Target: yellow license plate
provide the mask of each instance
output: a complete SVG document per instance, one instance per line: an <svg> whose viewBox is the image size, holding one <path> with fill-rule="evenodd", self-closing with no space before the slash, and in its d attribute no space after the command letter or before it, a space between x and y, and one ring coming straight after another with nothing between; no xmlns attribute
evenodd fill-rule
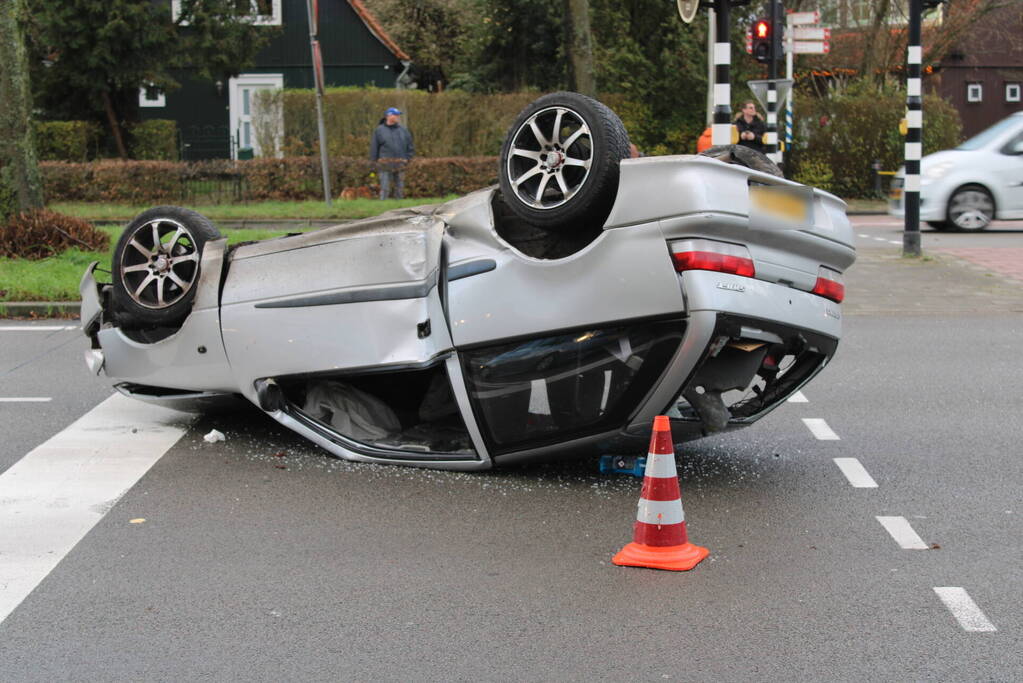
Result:
<svg viewBox="0 0 1023 683"><path fill-rule="evenodd" d="M795 191L786 187L762 185L750 185L750 193L751 211L764 215L789 222L804 224L808 223L810 218L809 202L805 192Z"/></svg>

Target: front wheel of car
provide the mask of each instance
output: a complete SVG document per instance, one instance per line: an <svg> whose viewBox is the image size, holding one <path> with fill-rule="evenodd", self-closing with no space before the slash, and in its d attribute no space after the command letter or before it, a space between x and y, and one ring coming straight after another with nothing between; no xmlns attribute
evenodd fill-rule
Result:
<svg viewBox="0 0 1023 683"><path fill-rule="evenodd" d="M951 229L959 231L980 231L986 229L994 218L995 206L993 198L986 189L978 185L967 185L956 190L949 200L947 207L947 221Z"/></svg>
<svg viewBox="0 0 1023 683"><path fill-rule="evenodd" d="M146 326L174 327L190 313L198 284L202 251L206 242L220 237L220 233L207 218L194 211L179 207L165 206L148 210L135 218L124 231L115 248L112 267L113 295L120 323L129 327Z"/></svg>
<svg viewBox="0 0 1023 683"><path fill-rule="evenodd" d="M624 126L616 114L597 100L577 93L559 92L540 97L522 111L512 126L502 148L499 178L504 202L514 214L531 225L550 230L567 230L582 225L603 224L617 195L620 161L629 156L629 141Z"/></svg>

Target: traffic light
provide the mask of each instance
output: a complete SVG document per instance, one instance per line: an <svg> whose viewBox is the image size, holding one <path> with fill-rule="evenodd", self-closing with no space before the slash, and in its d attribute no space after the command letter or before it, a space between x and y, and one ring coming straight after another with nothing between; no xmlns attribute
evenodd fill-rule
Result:
<svg viewBox="0 0 1023 683"><path fill-rule="evenodd" d="M772 22L767 18L759 18L753 23L752 34L752 53L757 62L766 63L772 59Z"/></svg>

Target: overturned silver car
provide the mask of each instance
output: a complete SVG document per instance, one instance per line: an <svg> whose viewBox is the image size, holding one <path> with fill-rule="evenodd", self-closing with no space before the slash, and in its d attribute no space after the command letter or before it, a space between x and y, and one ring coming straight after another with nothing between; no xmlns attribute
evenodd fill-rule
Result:
<svg viewBox="0 0 1023 683"><path fill-rule="evenodd" d="M127 227L116 249L110 283L98 283L91 265L82 281L82 327L92 343L86 361L126 396L191 411L244 397L277 421L341 458L471 471L528 460L645 451L653 416L670 415L675 438L687 440L752 424L813 378L834 355L841 333L842 272L855 261L852 231L839 198L781 178L769 162L742 149L714 148L711 156L675 156L629 159L626 133L616 115L594 100L568 92L538 98L514 123L503 148L499 185L444 204L400 211L307 233L230 247L207 219L185 208L161 207L146 211Z"/></svg>

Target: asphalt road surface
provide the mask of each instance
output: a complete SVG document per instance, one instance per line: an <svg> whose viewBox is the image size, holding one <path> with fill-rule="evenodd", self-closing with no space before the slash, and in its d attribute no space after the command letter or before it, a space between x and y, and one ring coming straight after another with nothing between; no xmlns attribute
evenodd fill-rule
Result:
<svg viewBox="0 0 1023 683"><path fill-rule="evenodd" d="M1023 283L944 257L909 263L862 225L861 260L848 272L845 335L835 360L804 392L750 429L680 447L678 461L690 540L711 549L709 559L685 574L616 567L609 558L629 540L641 482L629 476L599 476L594 461L468 474L346 463L333 458L254 411L194 420L127 408L80 360L86 340L61 322L0 321L0 399L0 414L0 681L105 680L891 680L1017 681L1023 678L1023 517L1022 401ZM95 467L123 469L120 490L94 492L103 504L87 506L78 486ZM69 491L44 512L19 509L18 492L41 482ZM52 557L30 557L19 548L53 548ZM215 427L228 440L209 444L202 437ZM878 235L895 235L893 226L877 226ZM1023 248L1020 234L1003 237Z"/></svg>

